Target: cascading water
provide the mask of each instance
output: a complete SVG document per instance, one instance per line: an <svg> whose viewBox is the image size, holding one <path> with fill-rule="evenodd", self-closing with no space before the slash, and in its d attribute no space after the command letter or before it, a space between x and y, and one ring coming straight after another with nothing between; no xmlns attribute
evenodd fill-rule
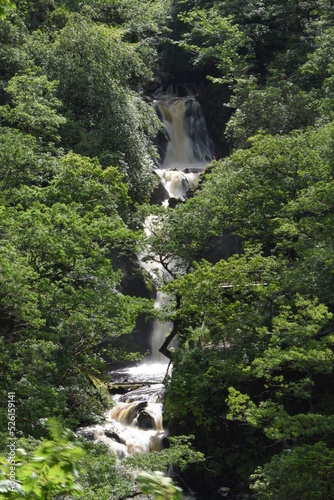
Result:
<svg viewBox="0 0 334 500"><path fill-rule="evenodd" d="M176 198L184 198L188 190L196 187L201 173L212 158L212 146L202 109L194 96L177 97L172 93L171 86L165 95L160 89L154 93L155 99L154 103L158 115L164 124L168 139L165 147L161 146L159 148L161 159L157 173L170 196Z"/></svg>
<svg viewBox="0 0 334 500"><path fill-rule="evenodd" d="M200 105L194 97L172 97L168 96L162 96L156 100L156 105L157 111L163 122L168 136L167 148L162 163L161 167L164 168L183 170L189 167L194 169L202 170L212 157L211 150L211 142L209 138L204 116Z"/></svg>
<svg viewBox="0 0 334 500"><path fill-rule="evenodd" d="M168 140L164 145L159 147L161 159L156 171L169 196L163 203L167 207L170 199L174 198L184 200L189 189L195 189L198 185L200 175L212 157L212 145L208 132L203 112L194 95L188 95L184 97L177 97L173 91L173 87L169 86L165 94L160 88L154 93L154 103L157 114L164 124ZM163 359L158 350L164 342L167 333L171 330L172 324L155 321L153 327L151 337L152 357L159 362ZM141 264L150 272L164 274L165 272L162 266L156 263L146 263ZM154 218L148 217L145 222L145 235L150 236L154 222ZM155 308L160 308L167 299L165 295L158 291L155 303Z"/></svg>
<svg viewBox="0 0 334 500"><path fill-rule="evenodd" d="M158 351L172 327L172 323L162 323L156 320L153 325L151 336L151 358L138 366L119 370L110 374L113 384L136 383L141 387L123 395L113 396L117 404L107 415L105 424L89 427L79 430L81 434L92 440L104 442L120 459L132 453L158 451L167 446L168 442L163 426L162 413L163 380L166 373L168 360ZM194 96L177 97L170 86L165 94L160 90L154 94L154 104L157 112L165 126L168 139L160 148L161 160L156 170L162 184L167 191L169 198L184 199L188 190L197 187L201 172L212 158L210 141L202 111ZM142 254L139 258L140 265L154 276L162 276L165 271L160 263L147 261ZM151 216L146 219L144 229L148 238L154 229L155 219ZM155 308L160 308L167 297L158 290L155 302ZM163 203L168 207L168 199Z"/></svg>

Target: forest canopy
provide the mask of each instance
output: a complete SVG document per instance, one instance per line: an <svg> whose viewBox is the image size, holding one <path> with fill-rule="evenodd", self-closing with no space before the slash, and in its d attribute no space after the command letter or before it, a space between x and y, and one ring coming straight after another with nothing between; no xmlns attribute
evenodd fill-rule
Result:
<svg viewBox="0 0 334 500"><path fill-rule="evenodd" d="M172 462L185 470L185 478L196 488L215 496L222 486L263 499L329 499L334 497L334 403L333 396L334 230L334 66L332 58L334 9L331 0L227 0L215 1L167 0L37 0L0 0L0 339L1 403L0 420L1 452L5 455L8 438L7 394L15 391L17 436L26 453L21 478L42 472L33 462L40 453L58 478L68 472L66 488L49 475L44 487L28 481L30 490L10 492L6 485L6 464L1 467L0 498L41 498L64 498L119 499L136 491L130 472L133 462L122 468L103 446L75 441L72 433L78 426L99 422L111 400L91 378L106 380L106 363L140 359L139 353L116 348L119 337L132 334L140 314L172 321L179 340L172 354L173 374L166 382L164 417L172 436L181 436L164 458L136 458L138 466L151 471L156 460L162 472ZM151 194L158 183L155 168L160 157L156 139L165 133L152 103L154 89L191 84L204 113L213 144L213 159L201 177L199 187L173 209L149 205ZM137 254L142 251L165 264L168 280L152 283L138 264ZM166 292L171 300L161 311L153 310L153 288ZM159 230L147 237L142 222L147 213L154 214ZM135 274L142 292L128 290L129 274ZM183 436L193 435L195 448L202 453L197 456ZM57 446L61 447L62 466L53 464Z"/></svg>

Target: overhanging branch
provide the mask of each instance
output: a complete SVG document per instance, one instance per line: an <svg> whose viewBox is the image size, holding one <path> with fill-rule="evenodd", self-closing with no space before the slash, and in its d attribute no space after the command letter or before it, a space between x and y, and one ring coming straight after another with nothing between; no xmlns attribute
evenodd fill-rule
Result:
<svg viewBox="0 0 334 500"><path fill-rule="evenodd" d="M174 321L172 330L167 336L164 342L160 348L159 351L160 352L169 359L171 360L172 358L172 354L170 350L168 348L169 345L177 334L178 332L179 325L181 320L177 317ZM176 298L176 312L179 310L181 301L181 296L177 295Z"/></svg>

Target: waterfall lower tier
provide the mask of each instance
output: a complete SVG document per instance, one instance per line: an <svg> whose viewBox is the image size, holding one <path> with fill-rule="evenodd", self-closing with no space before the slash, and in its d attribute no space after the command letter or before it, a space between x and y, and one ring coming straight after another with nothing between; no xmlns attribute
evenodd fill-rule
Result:
<svg viewBox="0 0 334 500"><path fill-rule="evenodd" d="M156 171L161 180L162 185L164 186L168 193L170 198L185 199L186 195L189 190L195 190L197 187L199 182L200 174L205 167L206 164L199 164L195 163L192 167L188 167L183 169L183 171L158 169ZM195 165L197 166L196 170L193 166Z"/></svg>
<svg viewBox="0 0 334 500"><path fill-rule="evenodd" d="M112 453L115 453L120 460L129 455L136 453L147 453L153 451L159 451L170 446L166 432L163 428L162 409L162 400L164 389L162 382L166 374L166 366L159 364L143 364L137 367L126 368L110 373L111 378L115 386L123 381L147 384L135 390L121 394L114 395L115 405L105 416L105 421L103 425L96 425L78 429L77 433L91 441L104 443Z"/></svg>

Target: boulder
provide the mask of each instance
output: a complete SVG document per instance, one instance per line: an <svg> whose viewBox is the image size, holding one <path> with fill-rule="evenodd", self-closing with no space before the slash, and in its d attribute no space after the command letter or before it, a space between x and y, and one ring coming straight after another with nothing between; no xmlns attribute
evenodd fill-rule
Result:
<svg viewBox="0 0 334 500"><path fill-rule="evenodd" d="M152 205L157 204L161 204L161 203L169 198L169 194L166 188L160 183L159 183L157 187L152 191L150 198L150 204Z"/></svg>

